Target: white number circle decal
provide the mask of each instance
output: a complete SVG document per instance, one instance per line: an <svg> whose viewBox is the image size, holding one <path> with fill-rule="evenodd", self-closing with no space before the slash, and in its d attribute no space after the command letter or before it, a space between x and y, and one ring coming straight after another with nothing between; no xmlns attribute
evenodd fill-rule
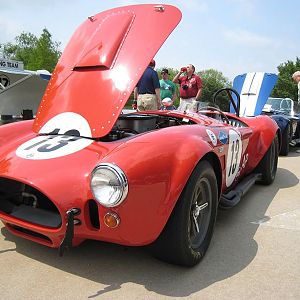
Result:
<svg viewBox="0 0 300 300"><path fill-rule="evenodd" d="M238 172L241 160L242 150L242 143L240 135L235 131L233 130L229 130L229 139L228 152L226 164L226 187L230 186L233 182Z"/></svg>
<svg viewBox="0 0 300 300"><path fill-rule="evenodd" d="M91 131L88 122L80 115L75 113L67 112L58 115L51 119L41 128L40 133L43 133L44 135L36 137L26 142L17 148L16 155L25 159L37 160L50 159L65 156L81 150L90 145L94 141L91 139L80 138L83 137L91 137Z"/></svg>
<svg viewBox="0 0 300 300"><path fill-rule="evenodd" d="M40 129L39 133L44 134L54 133L59 134L63 134L67 132L72 130L77 131L79 132L80 136L89 137L91 137L91 131L88 123L86 119L80 115L76 113L70 112L67 112L57 115L51 119Z"/></svg>

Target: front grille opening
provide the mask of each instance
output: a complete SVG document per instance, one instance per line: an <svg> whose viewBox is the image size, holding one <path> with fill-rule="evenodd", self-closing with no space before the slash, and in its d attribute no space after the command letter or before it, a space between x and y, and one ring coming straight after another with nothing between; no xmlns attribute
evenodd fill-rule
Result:
<svg viewBox="0 0 300 300"><path fill-rule="evenodd" d="M57 208L51 200L38 190L26 184L13 180L5 178L0 178L0 211L16 218L46 227L57 228L61 227L61 217Z"/></svg>
<svg viewBox="0 0 300 300"><path fill-rule="evenodd" d="M50 240L47 236L46 236L36 232L30 230L16 225L11 224L7 224L11 229L26 235L28 236L32 236L32 237L40 239L46 241L48 243L52 244L51 238Z"/></svg>
<svg viewBox="0 0 300 300"><path fill-rule="evenodd" d="M99 214L97 202L93 200L89 200L88 203L88 208L90 220L91 225L95 228L98 229L100 229Z"/></svg>

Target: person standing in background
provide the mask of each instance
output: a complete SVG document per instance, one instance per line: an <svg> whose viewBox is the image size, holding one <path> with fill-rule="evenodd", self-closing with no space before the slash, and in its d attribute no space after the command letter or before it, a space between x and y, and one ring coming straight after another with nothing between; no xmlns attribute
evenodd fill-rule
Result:
<svg viewBox="0 0 300 300"><path fill-rule="evenodd" d="M298 107L300 104L300 71L296 71L292 76L293 81L294 80L298 87Z"/></svg>
<svg viewBox="0 0 300 300"><path fill-rule="evenodd" d="M297 85L298 89L298 100L297 98L298 104L298 111L300 107L300 71L297 71L293 73L292 78ZM298 121L297 122L297 126L294 134L293 141L292 140L293 145L298 145L300 142L300 120ZM300 153L300 149L296 150L297 153Z"/></svg>
<svg viewBox="0 0 300 300"><path fill-rule="evenodd" d="M137 101L137 111L154 110L158 110L161 106L160 89L160 85L158 75L154 69L155 65L155 61L152 59L139 81L134 91L134 101Z"/></svg>
<svg viewBox="0 0 300 300"><path fill-rule="evenodd" d="M170 80L169 79L169 73L167 68L163 68L161 72L162 79L160 81L160 94L161 100L165 99L166 98L170 98L174 103L174 101L176 97L176 85Z"/></svg>
<svg viewBox="0 0 300 300"><path fill-rule="evenodd" d="M185 111L189 110L196 111L197 109L199 99L200 100L202 89L202 80L198 75L194 74L195 68L191 63L186 67L182 67L176 76L174 77L173 82L180 84L180 104L177 110ZM186 75L181 75L186 72Z"/></svg>

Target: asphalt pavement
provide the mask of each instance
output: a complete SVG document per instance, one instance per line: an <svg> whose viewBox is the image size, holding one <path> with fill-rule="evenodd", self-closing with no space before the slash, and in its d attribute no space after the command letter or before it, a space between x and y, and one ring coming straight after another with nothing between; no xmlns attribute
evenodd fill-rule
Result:
<svg viewBox="0 0 300 300"><path fill-rule="evenodd" d="M0 291L1 299L125 299L231 299L300 299L300 187L299 183L300 173L300 155L293 150L288 157L280 157L276 179L271 186L255 185L236 207L227 211L219 211L214 237L206 255L200 264L193 268L185 268L164 263L151 257L143 248L133 248L93 241L88 241L66 252L63 258L59 257L57 251L14 236L0 224Z"/></svg>

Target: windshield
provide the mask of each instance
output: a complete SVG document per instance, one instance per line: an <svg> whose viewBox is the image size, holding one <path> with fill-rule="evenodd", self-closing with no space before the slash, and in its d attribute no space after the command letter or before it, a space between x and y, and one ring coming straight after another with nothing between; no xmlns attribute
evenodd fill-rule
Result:
<svg viewBox="0 0 300 300"><path fill-rule="evenodd" d="M292 112L293 104L291 99L285 98L268 98L266 105L270 105L271 109L274 110L278 110L283 111L289 113L291 113Z"/></svg>

